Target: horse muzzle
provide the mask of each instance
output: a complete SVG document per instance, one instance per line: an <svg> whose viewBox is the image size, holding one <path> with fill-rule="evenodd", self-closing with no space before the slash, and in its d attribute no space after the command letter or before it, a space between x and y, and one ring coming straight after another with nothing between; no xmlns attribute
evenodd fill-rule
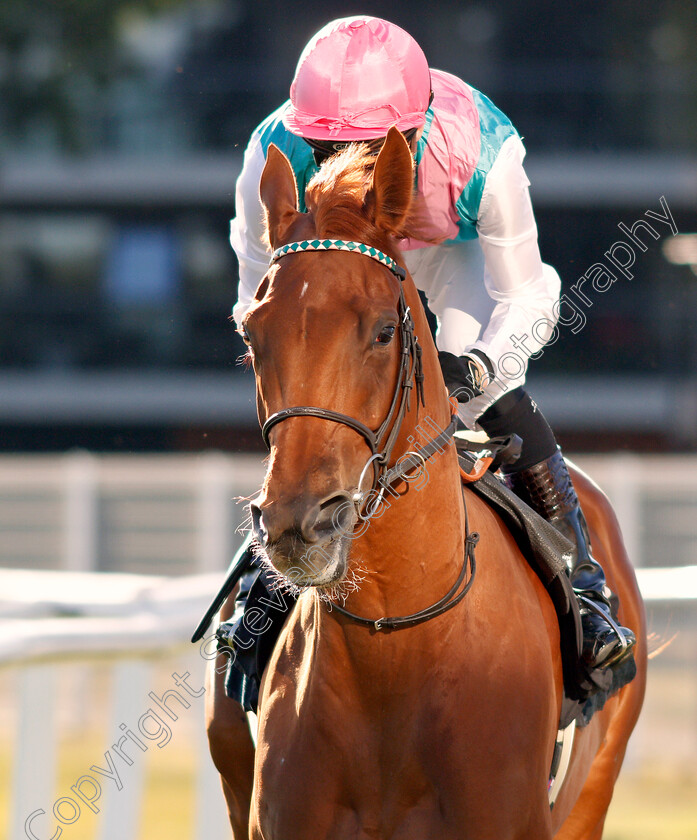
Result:
<svg viewBox="0 0 697 840"><path fill-rule="evenodd" d="M277 571L298 586L327 586L338 582L345 576L348 565L348 551L357 517L354 501L349 493L341 491L317 500L296 498L289 503L259 499L250 505L253 531L257 541L267 555L269 561Z"/></svg>

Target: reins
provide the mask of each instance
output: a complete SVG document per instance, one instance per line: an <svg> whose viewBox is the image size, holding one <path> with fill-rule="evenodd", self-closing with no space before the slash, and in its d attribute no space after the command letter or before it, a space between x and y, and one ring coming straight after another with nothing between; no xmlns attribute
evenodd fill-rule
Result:
<svg viewBox="0 0 697 840"><path fill-rule="evenodd" d="M410 402L411 391L416 388L418 404L425 406L423 386L422 350L414 331L414 322L404 296L403 282L406 277L406 270L389 256L376 248L355 241L316 239L290 243L275 250L271 258L271 264L290 254L311 251L344 250L367 256L388 268L399 281L399 304L400 366L395 389L387 415L377 430L373 430L359 420L334 410L315 406L295 406L279 410L266 419L261 431L264 442L270 448L269 432L279 423L291 417L314 417L346 425L365 439L372 453L362 471L354 503L359 520L368 520L375 513L386 490L406 476L412 469L425 466L425 461L444 448L452 439L457 427L457 416L454 410L449 425L417 450L407 452L389 469L388 464ZM443 597L429 607L409 615L371 619L353 613L337 604L332 604L331 609L360 624L380 631L395 630L413 626L436 617L453 608L464 598L473 584L476 568L474 549L479 539L479 533L469 533L467 509L465 502L465 548L463 565L455 583ZM361 492L363 477L372 464L375 471L371 490L367 495L368 503L363 507L366 495ZM468 566L470 570L469 580L465 583Z"/></svg>

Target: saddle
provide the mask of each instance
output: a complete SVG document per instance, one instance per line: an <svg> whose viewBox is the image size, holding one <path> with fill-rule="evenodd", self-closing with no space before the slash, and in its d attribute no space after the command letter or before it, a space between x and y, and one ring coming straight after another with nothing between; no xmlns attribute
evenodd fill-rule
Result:
<svg viewBox="0 0 697 840"><path fill-rule="evenodd" d="M578 727L586 725L594 713L602 708L606 700L634 677L637 668L631 655L616 668L587 670L581 661L582 635L578 602L567 573L567 559L574 547L561 533L510 490L492 471L501 463L516 457L516 442L510 438L487 442L486 447L493 455L491 468L480 476L476 466L480 459L472 450L483 448L464 439L455 437L462 472L470 477L476 473L476 480L468 481L469 488L487 502L501 517L549 594L558 617L565 693L560 724L560 731L575 721ZM279 591L273 577L250 553L250 562L242 580L235 617L221 624L217 633L220 649L230 655L226 686L227 695L239 701L246 710L256 712L261 678L282 627L296 600L292 595ZM244 610L253 605L257 610L253 628L243 621Z"/></svg>

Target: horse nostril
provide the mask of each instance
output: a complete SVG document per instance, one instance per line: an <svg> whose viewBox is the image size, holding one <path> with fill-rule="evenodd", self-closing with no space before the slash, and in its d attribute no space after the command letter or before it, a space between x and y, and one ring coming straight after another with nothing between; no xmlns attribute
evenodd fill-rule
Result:
<svg viewBox="0 0 697 840"><path fill-rule="evenodd" d="M336 533L347 533L352 524L354 512L354 505L351 497L348 493L342 492L328 497L323 501L312 511L308 515L303 523L303 532L309 535L311 533L315 539L334 535Z"/></svg>
<svg viewBox="0 0 697 840"><path fill-rule="evenodd" d="M268 532L267 532L263 522L261 508L257 505L252 503L250 506L250 510L252 521L252 530L257 540L262 546L266 546L268 542Z"/></svg>

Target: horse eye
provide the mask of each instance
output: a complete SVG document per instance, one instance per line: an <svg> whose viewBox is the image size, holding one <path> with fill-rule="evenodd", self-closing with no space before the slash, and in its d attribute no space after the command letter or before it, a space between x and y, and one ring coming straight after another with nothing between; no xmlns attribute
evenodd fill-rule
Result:
<svg viewBox="0 0 697 840"><path fill-rule="evenodd" d="M374 343L383 344L389 344L392 340L394 336L396 328L393 324L390 326L382 327L382 329L376 338Z"/></svg>
<svg viewBox="0 0 697 840"><path fill-rule="evenodd" d="M245 326L243 325L240 330L240 334L244 343L249 347L251 343L249 335Z"/></svg>

